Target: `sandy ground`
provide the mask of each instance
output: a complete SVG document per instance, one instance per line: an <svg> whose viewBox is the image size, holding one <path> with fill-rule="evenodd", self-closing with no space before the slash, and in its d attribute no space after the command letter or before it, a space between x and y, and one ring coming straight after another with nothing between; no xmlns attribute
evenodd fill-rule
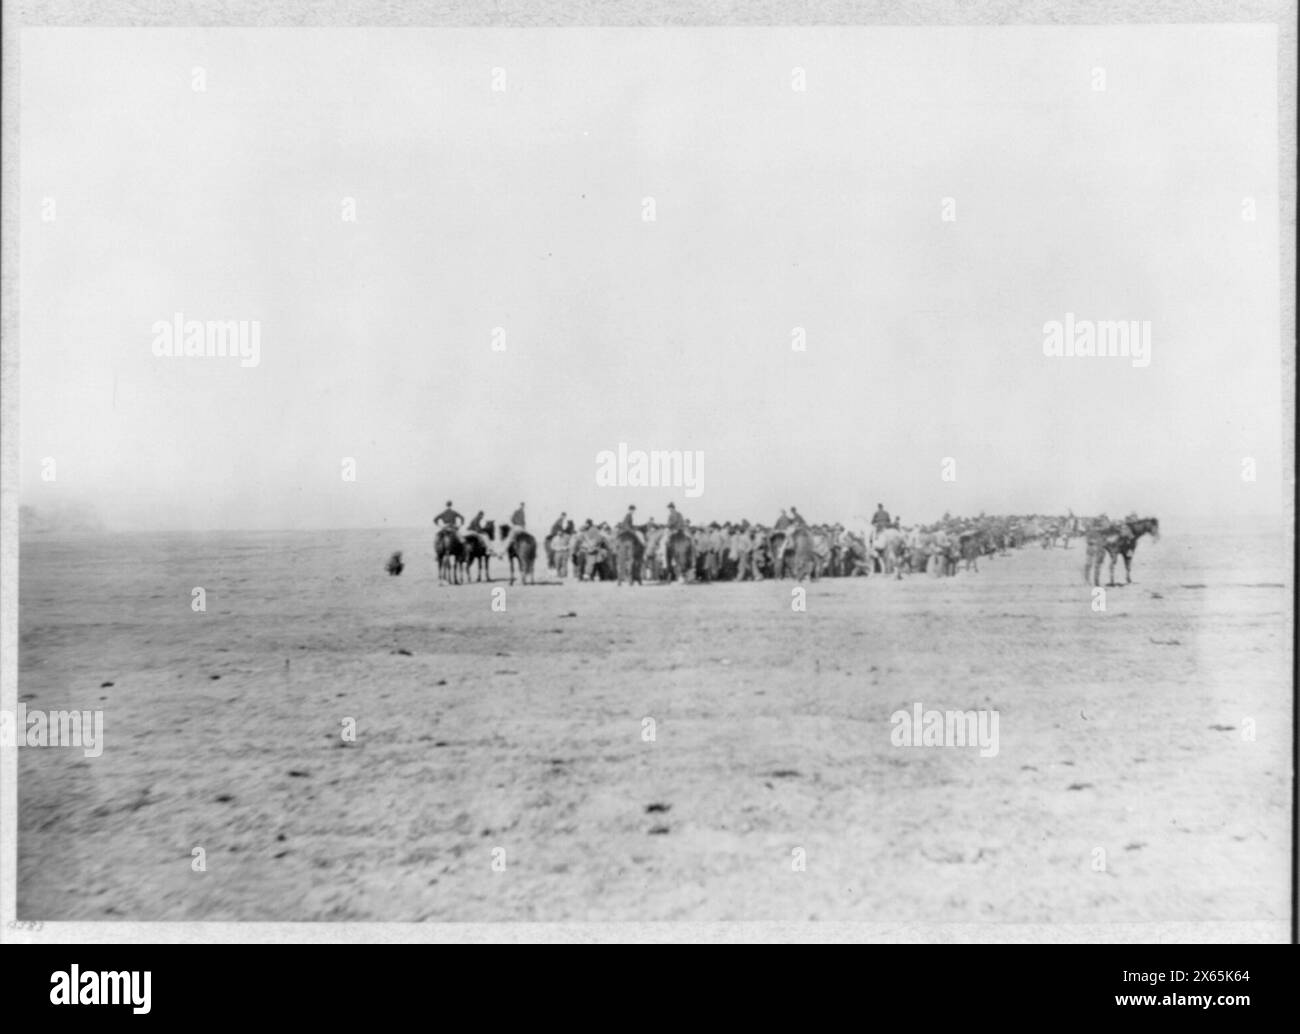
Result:
<svg viewBox="0 0 1300 1034"><path fill-rule="evenodd" d="M1166 538L1139 545L1134 586L1109 593L1106 613L1095 613L1080 574L1082 551L1026 549L950 580L831 579L808 586L806 613L792 611L791 583L632 588L572 583L505 589L505 612L493 611L489 586L438 587L423 531L31 539L22 542L20 697L29 707L104 709L105 751L96 759L66 748L21 750L18 917L31 919L242 920L815 920L973 922L1277 921L1284 937L1289 893L1291 741L1290 590L1282 538ZM890 714L920 702L927 708L998 710L1000 751L892 746ZM392 548L407 549L407 573L389 579L382 566ZM190 610L192 586L207 589L207 613ZM356 742L342 739L344 719L356 719ZM193 871L194 848L202 848L207 871Z"/></svg>

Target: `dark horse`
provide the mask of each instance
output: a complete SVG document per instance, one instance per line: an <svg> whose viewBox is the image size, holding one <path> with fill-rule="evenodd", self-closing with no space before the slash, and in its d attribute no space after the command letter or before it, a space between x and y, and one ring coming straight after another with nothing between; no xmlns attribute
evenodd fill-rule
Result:
<svg viewBox="0 0 1300 1034"><path fill-rule="evenodd" d="M800 582L810 576L816 581L817 569L812 533L805 527L795 525L786 539L791 559L789 563L793 576Z"/></svg>
<svg viewBox="0 0 1300 1034"><path fill-rule="evenodd" d="M515 583L515 565L518 564L521 584L535 584L534 568L537 555L537 542L534 536L526 531L518 531L506 550L510 564L510 586ZM510 525L503 522L500 528L502 542L508 537L510 532Z"/></svg>
<svg viewBox="0 0 1300 1034"><path fill-rule="evenodd" d="M767 537L768 552L771 560L773 578L783 579L788 565L787 557L792 551L793 547L789 536L786 531L775 531Z"/></svg>
<svg viewBox="0 0 1300 1034"><path fill-rule="evenodd" d="M1159 519L1151 518L1134 518L1089 531L1087 538L1087 552L1084 570L1084 581L1099 586L1100 570L1104 559L1109 556L1109 577L1108 586L1115 586L1115 566L1117 557L1122 557L1125 569L1126 584L1131 584L1131 564L1138 540L1149 532L1154 542L1159 540Z"/></svg>
<svg viewBox="0 0 1300 1034"><path fill-rule="evenodd" d="M695 550L694 541L689 531L680 529L671 532L667 547L667 552L669 567L669 576L672 581L681 582L694 575L695 561Z"/></svg>
<svg viewBox="0 0 1300 1034"><path fill-rule="evenodd" d="M642 563L644 555L644 546L635 533L629 530L623 530L618 533L615 546L617 574L617 584L622 585L625 581L629 584L642 584Z"/></svg>
<svg viewBox="0 0 1300 1034"><path fill-rule="evenodd" d="M486 574L486 581L491 582L490 572L491 543L495 538L495 522L489 520L483 527L481 533L467 532L464 537L464 558L467 581L472 571L474 563L478 562L477 581L483 581Z"/></svg>
<svg viewBox="0 0 1300 1034"><path fill-rule="evenodd" d="M465 549L464 543L455 529L443 527L439 530L435 538L435 552L438 562L439 584L451 583L460 584L462 580L462 570L464 565Z"/></svg>

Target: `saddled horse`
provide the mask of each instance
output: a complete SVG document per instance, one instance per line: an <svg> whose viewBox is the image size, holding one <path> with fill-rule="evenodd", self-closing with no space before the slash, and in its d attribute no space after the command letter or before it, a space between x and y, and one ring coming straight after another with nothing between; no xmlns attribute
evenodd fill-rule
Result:
<svg viewBox="0 0 1300 1034"><path fill-rule="evenodd" d="M516 532L506 551L510 566L510 585L514 585L516 564L519 569L521 584L535 584L534 568L538 550L536 538L529 532L521 530ZM502 542L510 535L510 526L503 523L500 528Z"/></svg>
<svg viewBox="0 0 1300 1034"><path fill-rule="evenodd" d="M617 573L617 584L621 586L625 581L629 584L642 584L642 562L645 550L641 541L635 533L626 529L619 532L616 539L615 550Z"/></svg>
<svg viewBox="0 0 1300 1034"><path fill-rule="evenodd" d="M864 575L869 576L872 572L872 565L867 544L863 536L850 532L846 532L842 541L841 566L845 575Z"/></svg>
<svg viewBox="0 0 1300 1034"><path fill-rule="evenodd" d="M693 537L688 529L679 529L671 533L667 546L670 580L681 582L694 575L695 557L695 549Z"/></svg>
<svg viewBox="0 0 1300 1034"><path fill-rule="evenodd" d="M462 580L465 552L465 545L455 528L442 527L436 534L434 544L439 573L439 584L460 584Z"/></svg>
<svg viewBox="0 0 1300 1034"><path fill-rule="evenodd" d="M1131 584L1131 564L1138 540L1145 534L1150 534L1154 542L1159 540L1159 523L1156 517L1132 519L1107 525L1090 530L1087 537L1087 552L1084 569L1084 583L1090 582L1094 587L1099 585L1100 571L1103 560L1109 556L1109 577L1108 586L1115 586L1115 565L1118 557L1124 560L1126 584Z"/></svg>
<svg viewBox="0 0 1300 1034"><path fill-rule="evenodd" d="M880 556L882 573L895 575L896 579L901 580L903 567L907 560L907 541L901 530L892 527L874 533L871 548Z"/></svg>
<svg viewBox="0 0 1300 1034"><path fill-rule="evenodd" d="M492 580L490 576L490 561L492 553L491 545L495 538L495 521L488 521L483 527L482 531L466 531L463 536L466 579L468 581L476 561L478 564L476 581L483 581L485 576L488 583Z"/></svg>

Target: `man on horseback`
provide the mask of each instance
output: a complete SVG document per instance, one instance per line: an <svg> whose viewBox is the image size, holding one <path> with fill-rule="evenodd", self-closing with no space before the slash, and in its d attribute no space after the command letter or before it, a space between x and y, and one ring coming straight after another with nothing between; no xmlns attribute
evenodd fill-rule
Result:
<svg viewBox="0 0 1300 1034"><path fill-rule="evenodd" d="M434 523L437 529L434 542L435 554L438 558L439 572L439 585L448 580L459 583L464 556L464 548L458 532L458 527L464 520L461 514L454 510L452 502L448 501L443 512L434 518Z"/></svg>
<svg viewBox="0 0 1300 1034"><path fill-rule="evenodd" d="M453 509L453 505L451 501L447 501L445 510L435 517L433 523L441 529L444 528L452 530L456 530L464 520L463 516Z"/></svg>
<svg viewBox="0 0 1300 1034"><path fill-rule="evenodd" d="M871 523L874 530L877 534L883 531L891 526L891 519L889 514L884 508L882 503L878 503L877 508L871 519Z"/></svg>
<svg viewBox="0 0 1300 1034"><path fill-rule="evenodd" d="M564 532L565 530L566 512L562 512L555 522L552 525L548 534L548 539Z"/></svg>
<svg viewBox="0 0 1300 1034"><path fill-rule="evenodd" d="M490 547L489 537L483 525L484 512L480 509L466 527L463 537L468 541L473 540L480 544L481 548L485 551Z"/></svg>
<svg viewBox="0 0 1300 1034"><path fill-rule="evenodd" d="M525 505L522 501L512 515L509 530L502 543L501 550L503 554L507 553L519 533L526 531L524 507Z"/></svg>
<svg viewBox="0 0 1300 1034"><path fill-rule="evenodd" d="M791 519L783 508L773 527L773 531L782 531L791 524Z"/></svg>
<svg viewBox="0 0 1300 1034"><path fill-rule="evenodd" d="M628 511L619 523L618 528L619 532L626 531L631 532L636 538L644 550L646 543L645 537L635 524L635 505L629 505Z"/></svg>
<svg viewBox="0 0 1300 1034"><path fill-rule="evenodd" d="M686 529L686 519L677 511L674 503L670 502L668 506L668 512L666 520L666 532L660 537L659 560L662 567L666 567L668 543L676 531Z"/></svg>

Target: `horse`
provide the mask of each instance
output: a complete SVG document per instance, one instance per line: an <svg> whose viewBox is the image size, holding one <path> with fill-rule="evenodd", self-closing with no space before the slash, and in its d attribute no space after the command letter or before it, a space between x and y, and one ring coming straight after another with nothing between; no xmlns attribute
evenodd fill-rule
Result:
<svg viewBox="0 0 1300 1034"><path fill-rule="evenodd" d="M872 565L867 545L864 537L852 532L846 532L843 549L842 560L844 569L843 573L850 576L860 575L869 576L872 572Z"/></svg>
<svg viewBox="0 0 1300 1034"><path fill-rule="evenodd" d="M617 584L621 586L626 581L629 585L642 584L641 566L644 555L644 546L635 533L629 530L623 530L617 536L615 549L617 572Z"/></svg>
<svg viewBox="0 0 1300 1034"><path fill-rule="evenodd" d="M778 530L770 534L766 540L772 568L772 577L776 579L784 578L787 564L786 557L792 548L790 538L786 531Z"/></svg>
<svg viewBox="0 0 1300 1034"><path fill-rule="evenodd" d="M1131 564L1138 540L1145 534L1150 534L1154 542L1159 540L1159 523L1157 518L1135 518L1093 529L1088 535L1088 546L1084 569L1084 581L1098 587L1102 561L1109 556L1109 587L1117 586L1114 579L1116 559L1122 557L1125 569L1126 585L1131 584Z"/></svg>
<svg viewBox="0 0 1300 1034"><path fill-rule="evenodd" d="M506 551L510 566L510 586L514 585L516 564L518 564L521 584L535 584L534 568L537 555L537 543L535 537L527 531L517 530ZM510 535L510 526L503 523L500 528L503 541Z"/></svg>
<svg viewBox="0 0 1300 1034"><path fill-rule="evenodd" d="M890 527L873 535L872 550L880 554L883 574L894 574L897 580L902 580L902 568L907 558L907 549L905 536L899 529Z"/></svg>
<svg viewBox="0 0 1300 1034"><path fill-rule="evenodd" d="M464 544L456 530L449 527L443 527L437 533L435 540L435 553L438 562L439 584L461 584L465 550Z"/></svg>
<svg viewBox="0 0 1300 1034"><path fill-rule="evenodd" d="M681 582L694 575L695 548L693 538L687 529L680 529L671 533L668 542L668 552L669 576L672 581Z"/></svg>
<svg viewBox="0 0 1300 1034"><path fill-rule="evenodd" d="M481 532L475 531L467 531L464 536L464 559L467 581L475 562L478 562L477 581L483 581L486 572L486 581L491 582L490 572L491 544L495 537L495 522L489 520Z"/></svg>
<svg viewBox="0 0 1300 1034"><path fill-rule="evenodd" d="M801 582L810 575L816 581L818 562L816 555L813 535L806 527L796 526L788 536L792 558L791 564L793 576Z"/></svg>

